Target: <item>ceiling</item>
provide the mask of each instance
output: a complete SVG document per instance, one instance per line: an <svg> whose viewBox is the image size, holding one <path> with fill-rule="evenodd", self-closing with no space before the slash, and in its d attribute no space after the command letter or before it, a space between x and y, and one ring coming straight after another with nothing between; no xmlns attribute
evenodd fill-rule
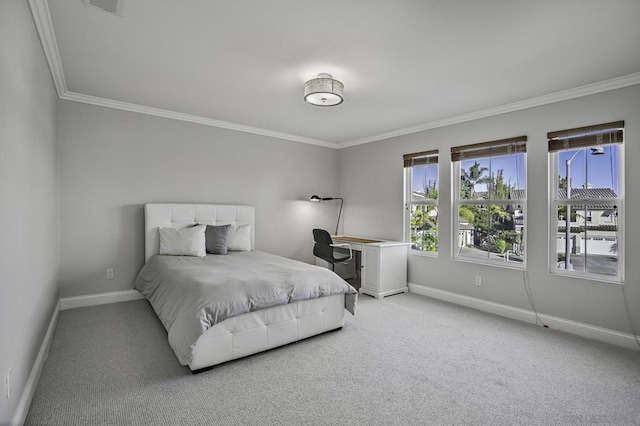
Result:
<svg viewBox="0 0 640 426"><path fill-rule="evenodd" d="M634 84L640 84L640 1L636 0L322 0L119 0L120 11L116 16L85 4L83 0L29 0L61 99L69 99L338 148L348 146ZM321 108L303 102L303 84L320 73L329 73L344 84L345 102L337 107Z"/></svg>

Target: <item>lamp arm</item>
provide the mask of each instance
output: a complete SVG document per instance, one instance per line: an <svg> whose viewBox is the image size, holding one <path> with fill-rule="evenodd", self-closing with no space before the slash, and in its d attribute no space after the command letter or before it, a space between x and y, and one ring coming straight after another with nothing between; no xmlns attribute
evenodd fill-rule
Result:
<svg viewBox="0 0 640 426"><path fill-rule="evenodd" d="M335 235L339 234L338 233L339 228L339 224L343 207L343 205L344 199L340 197L319 197L318 195L315 195L311 196L310 201L316 201L314 202L325 201L336 200L340 200L340 206L339 210L338 219L336 225Z"/></svg>
<svg viewBox="0 0 640 426"><path fill-rule="evenodd" d="M336 226L336 230L334 235L338 235L339 223L340 222L341 214L343 206L343 198L334 198L336 199L340 199L340 205L338 218Z"/></svg>

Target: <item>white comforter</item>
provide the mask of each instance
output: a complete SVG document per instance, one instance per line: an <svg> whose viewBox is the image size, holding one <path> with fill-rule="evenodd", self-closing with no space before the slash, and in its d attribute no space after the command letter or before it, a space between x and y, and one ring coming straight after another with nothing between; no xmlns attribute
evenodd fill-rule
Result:
<svg viewBox="0 0 640 426"><path fill-rule="evenodd" d="M354 315L358 292L330 270L259 251L247 252L231 252L226 255L209 255L205 257L173 256L154 256L148 261L139 274L134 287L147 298L168 332L169 342L181 363L186 366L191 360L196 341L208 328L233 316L291 302L343 293L347 294L344 307Z"/></svg>

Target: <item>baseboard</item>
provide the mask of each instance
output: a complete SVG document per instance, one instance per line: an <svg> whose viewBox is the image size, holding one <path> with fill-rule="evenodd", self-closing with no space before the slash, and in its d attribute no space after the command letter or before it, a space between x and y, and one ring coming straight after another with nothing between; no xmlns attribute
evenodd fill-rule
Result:
<svg viewBox="0 0 640 426"><path fill-rule="evenodd" d="M409 283L409 292L422 295L468 307L493 314L534 324L539 324L535 312L498 303L420 285ZM636 350L640 349L633 335L570 320L550 315L538 314L538 318L549 328L631 349Z"/></svg>
<svg viewBox="0 0 640 426"><path fill-rule="evenodd" d="M97 294L78 296L74 297L62 298L60 300L61 310L73 309L75 308L92 306L113 303L142 299L144 296L136 290L125 290L123 291L119 291Z"/></svg>
<svg viewBox="0 0 640 426"><path fill-rule="evenodd" d="M11 425L23 425L25 421L30 406L46 359L49 353L55 328L61 308L61 303L58 302L55 308L46 333L35 361L19 400L11 421Z"/></svg>
<svg viewBox="0 0 640 426"><path fill-rule="evenodd" d="M56 305L46 333L37 356L15 410L11 420L11 425L20 425L24 424L30 406L39 380L44 363L49 353L53 335L60 311L80 307L92 306L140 299L144 297L135 290L127 290L98 294L65 298L61 298Z"/></svg>

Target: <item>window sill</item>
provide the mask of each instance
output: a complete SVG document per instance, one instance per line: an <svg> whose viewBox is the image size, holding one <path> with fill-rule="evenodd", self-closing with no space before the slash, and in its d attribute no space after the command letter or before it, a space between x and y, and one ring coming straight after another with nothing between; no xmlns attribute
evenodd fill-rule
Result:
<svg viewBox="0 0 640 426"><path fill-rule="evenodd" d="M438 258L439 256L439 252L434 252L424 251L409 249L407 254L420 257Z"/></svg>
<svg viewBox="0 0 640 426"><path fill-rule="evenodd" d="M558 276L565 278L570 278L584 280L595 281L609 284L613 284L624 285L624 281L619 275L615 276L576 271L566 271L562 269L553 268L549 270L549 273L553 275Z"/></svg>
<svg viewBox="0 0 640 426"><path fill-rule="evenodd" d="M479 265L490 266L505 269L509 269L521 271L526 269L526 261L519 263L512 263L497 261L483 261L482 259L454 256L452 260L457 261Z"/></svg>

